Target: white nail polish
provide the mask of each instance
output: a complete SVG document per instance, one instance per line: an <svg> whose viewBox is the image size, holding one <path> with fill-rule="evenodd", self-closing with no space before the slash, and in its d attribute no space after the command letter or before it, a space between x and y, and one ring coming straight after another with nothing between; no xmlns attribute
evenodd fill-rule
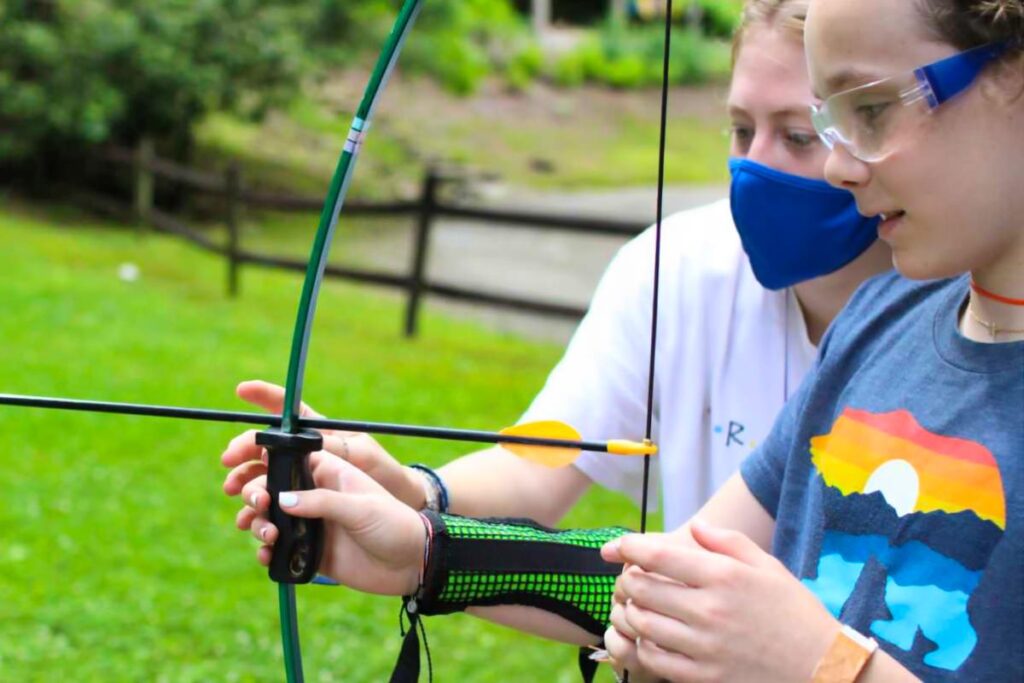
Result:
<svg viewBox="0 0 1024 683"><path fill-rule="evenodd" d="M292 507L298 504L298 497L295 493L289 492L283 492L279 494L279 505L282 507Z"/></svg>

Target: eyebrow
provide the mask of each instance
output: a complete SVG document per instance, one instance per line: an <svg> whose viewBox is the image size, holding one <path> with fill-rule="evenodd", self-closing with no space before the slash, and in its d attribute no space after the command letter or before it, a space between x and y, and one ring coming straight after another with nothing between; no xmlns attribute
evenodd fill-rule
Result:
<svg viewBox="0 0 1024 683"><path fill-rule="evenodd" d="M869 83L879 80L877 76L871 75L866 72L853 69L847 69L834 74L827 79L825 83L827 91L830 94L841 92L855 86ZM815 90L813 94L820 99L825 99Z"/></svg>
<svg viewBox="0 0 1024 683"><path fill-rule="evenodd" d="M808 106L798 107L791 107L771 112L771 117L777 119L792 117L793 116L806 117L808 113ZM727 109L728 115L735 115L750 116L749 112L739 105L730 105Z"/></svg>

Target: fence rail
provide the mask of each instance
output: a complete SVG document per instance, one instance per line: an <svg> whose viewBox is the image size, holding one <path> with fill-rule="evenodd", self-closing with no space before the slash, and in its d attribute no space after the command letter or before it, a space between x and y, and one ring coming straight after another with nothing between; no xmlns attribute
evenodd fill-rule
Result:
<svg viewBox="0 0 1024 683"><path fill-rule="evenodd" d="M153 145L144 141L134 150L117 147L104 149L100 160L133 172L133 201L131 207L95 193L79 192L74 193L84 203L96 209L134 219L141 229L150 228L180 237L206 251L227 259L227 292L234 297L239 292L241 267L245 264L305 273L307 263L303 261L249 251L241 246L241 217L245 208L292 212L320 212L323 199L247 189L237 162L229 165L222 175L198 170L155 156ZM438 218L473 220L485 226L557 230L572 233L633 237L647 226L639 223L470 206L445 200L441 195L441 185L449 179L434 169L426 170L418 199L387 202L347 201L345 214L369 216L402 216L415 219L416 226L409 272L402 274L328 264L324 276L406 291L404 330L407 337L416 335L424 295L576 320L586 312L583 307L482 291L431 281L426 274L432 230ZM155 207L155 180L170 181L187 190L223 198L226 239L222 242Z"/></svg>

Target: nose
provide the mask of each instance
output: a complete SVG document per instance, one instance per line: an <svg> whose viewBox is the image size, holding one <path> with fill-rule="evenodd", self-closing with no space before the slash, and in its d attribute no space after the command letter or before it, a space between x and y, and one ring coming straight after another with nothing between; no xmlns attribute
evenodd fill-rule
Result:
<svg viewBox="0 0 1024 683"><path fill-rule="evenodd" d="M766 132L762 132L763 129L758 129L755 133L754 138L746 154L746 158L759 164L773 168L781 168L783 160L779 158L779 154L778 145L774 144L774 136Z"/></svg>
<svg viewBox="0 0 1024 683"><path fill-rule="evenodd" d="M869 165L853 156L844 144L840 143L833 146L826 161L824 170L826 180L834 186L842 189L851 190L863 187L869 182L871 175L871 170Z"/></svg>

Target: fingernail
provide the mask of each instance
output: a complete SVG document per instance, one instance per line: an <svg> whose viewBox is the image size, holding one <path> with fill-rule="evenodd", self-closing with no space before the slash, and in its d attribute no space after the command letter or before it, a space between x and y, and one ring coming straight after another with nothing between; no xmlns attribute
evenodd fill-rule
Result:
<svg viewBox="0 0 1024 683"><path fill-rule="evenodd" d="M265 540L266 535L268 530L267 527L263 527L260 531L260 536L261 540Z"/></svg>
<svg viewBox="0 0 1024 683"><path fill-rule="evenodd" d="M620 543L620 539L613 539L605 544L602 549L602 551L617 552L619 549Z"/></svg>
<svg viewBox="0 0 1024 683"><path fill-rule="evenodd" d="M281 492L278 499L280 507L293 507L298 504L298 498L297 494L290 492Z"/></svg>
<svg viewBox="0 0 1024 683"><path fill-rule="evenodd" d="M258 505L258 492L254 492L251 496L250 501L251 506L255 509Z"/></svg>

